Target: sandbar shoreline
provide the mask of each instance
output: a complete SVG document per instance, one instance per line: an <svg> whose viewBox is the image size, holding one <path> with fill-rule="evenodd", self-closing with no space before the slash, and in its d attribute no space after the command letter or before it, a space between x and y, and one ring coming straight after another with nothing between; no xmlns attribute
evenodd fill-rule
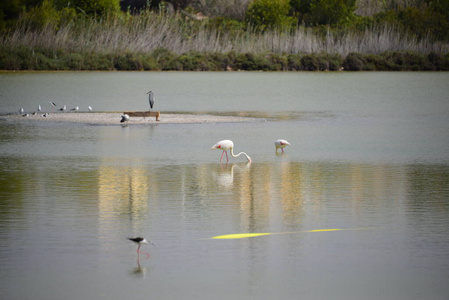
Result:
<svg viewBox="0 0 449 300"><path fill-rule="evenodd" d="M214 123L256 122L265 121L267 119L250 117L228 116L207 114L173 113L165 113L161 112L160 119L158 122L155 117L131 117L129 122L120 123L122 112L58 112L56 113L48 113L47 117L43 117L44 113L30 114L28 116L24 116L17 114L8 114L0 115L0 120L7 121L14 121L18 122L25 121L48 122L70 123L74 123L94 125L106 125L159 124L191 124Z"/></svg>

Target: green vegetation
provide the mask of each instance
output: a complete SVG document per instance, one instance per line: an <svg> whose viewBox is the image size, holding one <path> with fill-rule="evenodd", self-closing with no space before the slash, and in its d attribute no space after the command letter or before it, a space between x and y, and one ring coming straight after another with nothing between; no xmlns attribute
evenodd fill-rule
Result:
<svg viewBox="0 0 449 300"><path fill-rule="evenodd" d="M186 71L249 70L280 71L311 70L449 70L449 0L390 0L386 1L352 0L178 0L171 1L120 0L11 0L0 3L0 69L9 70L182 70Z"/></svg>

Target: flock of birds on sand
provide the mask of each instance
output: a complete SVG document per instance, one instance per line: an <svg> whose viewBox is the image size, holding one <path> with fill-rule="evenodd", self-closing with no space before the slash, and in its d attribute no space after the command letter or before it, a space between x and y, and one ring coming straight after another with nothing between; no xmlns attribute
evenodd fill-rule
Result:
<svg viewBox="0 0 449 300"><path fill-rule="evenodd" d="M30 116L30 114L25 112L24 108L22 107L21 107L18 112L22 117L26 117ZM42 110L42 109L41 105L38 105L37 110L32 113L31 114L31 115L35 115L41 113ZM49 102L52 107L52 112L54 113L55 111L56 103L52 101L49 101ZM58 109L56 111L63 112L67 110L67 106L65 104L64 106ZM79 111L80 107L78 106L73 107L75 108L73 108L69 110L75 112ZM47 112L40 115L42 116L40 117L48 117L49 115L49 113ZM91 106L88 106L88 111L92 113L93 109Z"/></svg>
<svg viewBox="0 0 449 300"><path fill-rule="evenodd" d="M154 105L154 92L150 91L147 94L149 95L149 99L150 109L152 109ZM30 116L30 115L29 113L25 113L25 111L23 107L19 108L19 113L22 117L26 117ZM123 123L129 121L130 117L126 114L122 114L120 122ZM34 115L41 113L42 109L41 105L38 105L38 106L37 110L32 113L31 115ZM55 111L56 103L52 101L49 101L52 107L52 112L54 113ZM58 109L56 111L63 112L67 110L67 106L65 104L64 106ZM80 106L75 106L75 107L69 110L69 111L76 112L80 110ZM42 116L40 117L48 117L50 113L44 113L40 115ZM88 111L92 113L93 109L91 106L88 106Z"/></svg>

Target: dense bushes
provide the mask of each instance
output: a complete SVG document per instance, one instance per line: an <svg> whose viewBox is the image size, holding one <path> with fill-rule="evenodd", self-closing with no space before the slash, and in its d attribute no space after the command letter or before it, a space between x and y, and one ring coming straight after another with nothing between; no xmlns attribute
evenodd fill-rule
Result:
<svg viewBox="0 0 449 300"><path fill-rule="evenodd" d="M0 48L0 69L7 70L105 70L166 71L170 70L179 71L225 71L229 70L260 71L336 71L340 70L351 71L421 71L436 70L449 71L449 54L430 53L426 55L404 52L387 52L379 55L351 53L344 57L340 55L319 54L282 54L266 53L262 54L229 52L224 54L191 52L179 55L164 49L158 49L150 53L133 53L113 54L87 53L77 53L62 51L51 51L44 49L31 49L24 47L17 47L13 49L3 45Z"/></svg>

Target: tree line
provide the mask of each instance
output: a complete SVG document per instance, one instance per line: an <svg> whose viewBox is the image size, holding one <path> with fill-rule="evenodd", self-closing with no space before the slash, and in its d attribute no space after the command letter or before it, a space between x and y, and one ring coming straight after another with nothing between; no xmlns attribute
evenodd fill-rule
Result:
<svg viewBox="0 0 449 300"><path fill-rule="evenodd" d="M449 0L166 0L9 0L0 2L0 69L84 69L215 70L227 69L298 70L443 70L447 69L449 42Z"/></svg>

